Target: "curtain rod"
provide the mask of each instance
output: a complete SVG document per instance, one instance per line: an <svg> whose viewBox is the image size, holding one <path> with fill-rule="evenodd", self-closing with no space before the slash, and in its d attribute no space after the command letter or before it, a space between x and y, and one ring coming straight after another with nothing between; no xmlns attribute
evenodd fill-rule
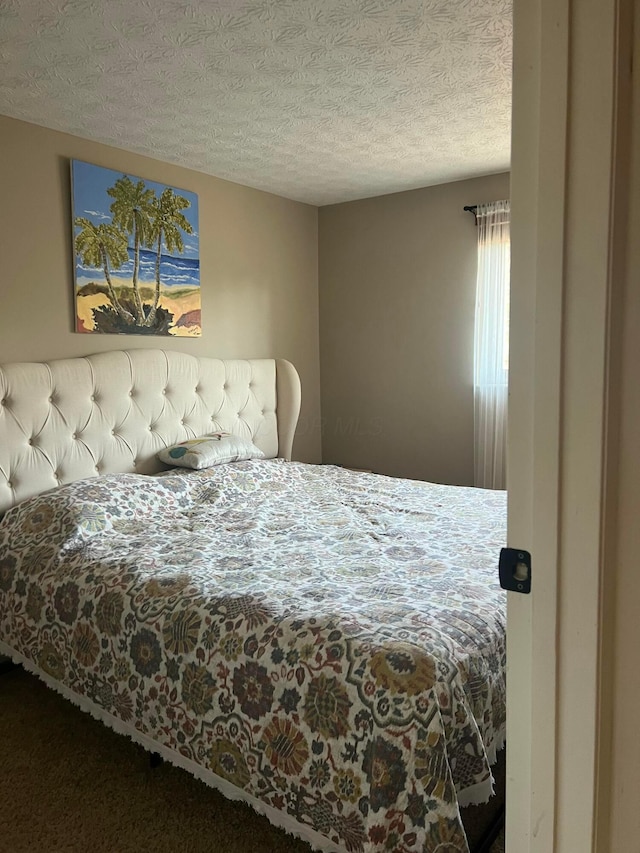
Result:
<svg viewBox="0 0 640 853"><path fill-rule="evenodd" d="M466 212L469 212L473 214L477 226L477 205L467 205L469 206L464 206L463 210Z"/></svg>

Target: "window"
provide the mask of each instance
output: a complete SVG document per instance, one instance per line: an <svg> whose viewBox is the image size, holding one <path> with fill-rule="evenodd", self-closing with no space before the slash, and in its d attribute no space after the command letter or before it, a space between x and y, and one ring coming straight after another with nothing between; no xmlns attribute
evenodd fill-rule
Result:
<svg viewBox="0 0 640 853"><path fill-rule="evenodd" d="M510 244L510 201L499 201L476 206L478 233L478 262L475 323L474 359L474 482L477 486L499 489L506 488L506 458L509 340Z"/></svg>

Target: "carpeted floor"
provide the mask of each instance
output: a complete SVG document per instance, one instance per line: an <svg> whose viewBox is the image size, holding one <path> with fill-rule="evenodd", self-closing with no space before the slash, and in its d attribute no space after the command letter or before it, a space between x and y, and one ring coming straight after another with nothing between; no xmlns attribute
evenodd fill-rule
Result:
<svg viewBox="0 0 640 853"><path fill-rule="evenodd" d="M127 738L119 736L64 700L18 667L0 676L0 853L189 853L311 853L308 845L276 829L247 806L227 800L181 770L165 764L150 770L148 753ZM497 841L490 853L504 853L504 842Z"/></svg>

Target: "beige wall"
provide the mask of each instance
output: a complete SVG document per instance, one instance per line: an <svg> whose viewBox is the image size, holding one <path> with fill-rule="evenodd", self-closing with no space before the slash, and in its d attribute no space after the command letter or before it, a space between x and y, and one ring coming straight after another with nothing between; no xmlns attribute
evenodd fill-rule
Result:
<svg viewBox="0 0 640 853"><path fill-rule="evenodd" d="M319 214L321 373L324 461L369 468L379 472L446 483L467 484L473 483L473 330L475 303L476 237L473 217L462 209L466 205L509 197L509 174L502 174L321 208Z"/></svg>
<svg viewBox="0 0 640 853"><path fill-rule="evenodd" d="M320 460L320 434L317 242L317 209L173 165L0 116L0 259L0 362L68 357L121 348L158 347L213 357L280 357L292 360L301 375L303 391L302 420L294 448L294 458L310 461ZM76 158L198 193L201 270L203 336L199 339L76 334L74 327L69 158Z"/></svg>

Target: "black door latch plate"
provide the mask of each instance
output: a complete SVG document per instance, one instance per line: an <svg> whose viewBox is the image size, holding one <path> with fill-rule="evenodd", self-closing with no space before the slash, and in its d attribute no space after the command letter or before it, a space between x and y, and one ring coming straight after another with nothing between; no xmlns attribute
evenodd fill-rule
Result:
<svg viewBox="0 0 640 853"><path fill-rule="evenodd" d="M507 590L527 594L531 592L531 554L526 550L511 548L502 548L500 553L499 568L500 587Z"/></svg>

